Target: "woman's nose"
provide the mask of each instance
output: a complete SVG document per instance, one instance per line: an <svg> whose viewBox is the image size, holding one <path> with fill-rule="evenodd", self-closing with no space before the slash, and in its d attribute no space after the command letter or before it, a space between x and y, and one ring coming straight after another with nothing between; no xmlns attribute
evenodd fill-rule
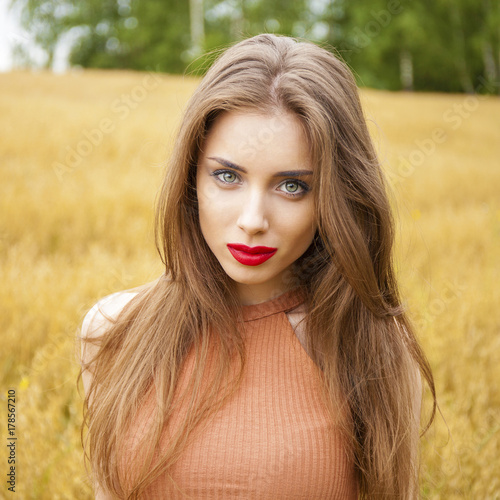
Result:
<svg viewBox="0 0 500 500"><path fill-rule="evenodd" d="M239 228L240 228L249 234L255 234L268 231L269 223L266 210L264 197L262 194L254 192L242 197L240 211L237 223Z"/></svg>

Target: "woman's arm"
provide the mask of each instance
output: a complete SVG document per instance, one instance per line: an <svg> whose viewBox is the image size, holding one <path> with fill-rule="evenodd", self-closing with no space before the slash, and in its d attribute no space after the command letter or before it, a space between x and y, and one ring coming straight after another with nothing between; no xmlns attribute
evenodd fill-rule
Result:
<svg viewBox="0 0 500 500"><path fill-rule="evenodd" d="M81 346L81 352L82 380L85 394L88 394L93 378L91 367L91 363L98 351L99 346L85 341L85 339L98 339L112 324L109 318L114 321L125 306L137 293L120 292L106 297L97 303L86 315L82 323L81 334L82 341ZM114 496L106 492L94 479L95 500L114 500ZM89 406L93 404L93 400L89 400Z"/></svg>

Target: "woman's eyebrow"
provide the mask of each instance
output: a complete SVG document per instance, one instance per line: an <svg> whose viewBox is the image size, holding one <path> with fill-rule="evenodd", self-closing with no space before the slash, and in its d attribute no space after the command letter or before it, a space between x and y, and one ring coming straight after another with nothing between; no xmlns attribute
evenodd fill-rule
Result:
<svg viewBox="0 0 500 500"><path fill-rule="evenodd" d="M314 173L310 170L291 170L287 171L282 171L274 173L272 177L284 177L293 176L297 177L311 175ZM208 157L208 159L213 160L222 165L240 172L247 173L246 169L231 162L225 159L218 157Z"/></svg>
<svg viewBox="0 0 500 500"><path fill-rule="evenodd" d="M208 159L213 160L222 165L244 173L248 173L246 169L220 157L208 157Z"/></svg>

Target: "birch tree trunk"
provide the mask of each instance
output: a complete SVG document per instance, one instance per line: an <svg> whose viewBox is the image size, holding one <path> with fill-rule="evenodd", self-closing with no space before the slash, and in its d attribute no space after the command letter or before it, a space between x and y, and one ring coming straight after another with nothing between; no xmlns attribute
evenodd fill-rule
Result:
<svg viewBox="0 0 500 500"><path fill-rule="evenodd" d="M205 41L204 18L204 9L203 0L190 0L190 25L192 48L192 52L196 55L200 54L203 50Z"/></svg>
<svg viewBox="0 0 500 500"><path fill-rule="evenodd" d="M408 91L412 91L414 86L413 69L413 62L412 55L410 51L406 49L401 49L400 54L400 78L403 90Z"/></svg>
<svg viewBox="0 0 500 500"><path fill-rule="evenodd" d="M452 27L456 46L455 57L456 65L458 70L460 82L464 92L471 94L475 92L474 86L472 82L467 63L466 56L466 43L463 25L463 20L460 12L458 6L454 7L452 6L450 14Z"/></svg>

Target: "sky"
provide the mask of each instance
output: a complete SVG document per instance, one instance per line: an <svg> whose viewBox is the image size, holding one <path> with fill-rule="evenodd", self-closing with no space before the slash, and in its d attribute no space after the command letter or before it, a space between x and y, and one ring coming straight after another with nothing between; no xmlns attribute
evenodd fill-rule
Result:
<svg viewBox="0 0 500 500"><path fill-rule="evenodd" d="M19 11L8 9L10 0L0 0L0 72L6 72L11 70L13 65L12 54L12 49L15 44L21 44L26 50L32 60L39 64L43 64L44 60L44 54L33 42L30 33L21 28L19 20L20 16ZM56 50L53 68L54 72L64 72L67 68L67 55L69 51L69 45L64 40Z"/></svg>

